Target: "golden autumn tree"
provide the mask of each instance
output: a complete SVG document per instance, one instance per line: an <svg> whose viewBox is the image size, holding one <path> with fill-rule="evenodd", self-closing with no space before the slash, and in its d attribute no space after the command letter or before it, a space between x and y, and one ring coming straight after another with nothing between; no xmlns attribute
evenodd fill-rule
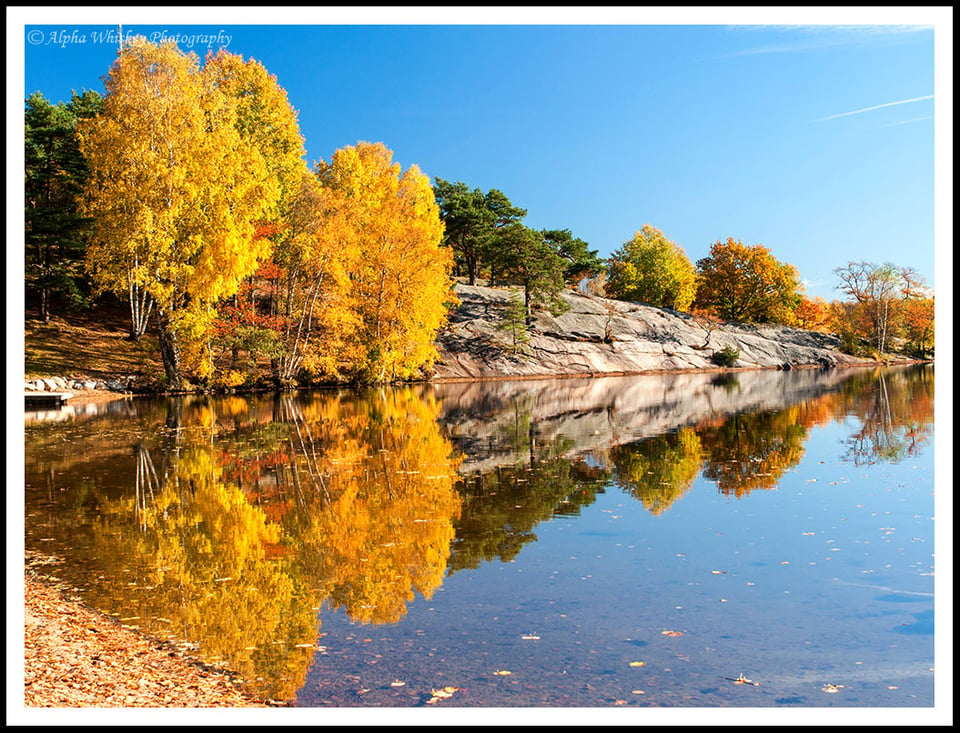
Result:
<svg viewBox="0 0 960 733"><path fill-rule="evenodd" d="M696 294L697 272L682 248L666 238L660 230L647 224L612 254L608 263L606 291L610 297L647 303L659 307L669 307L681 311L688 311Z"/></svg>
<svg viewBox="0 0 960 733"><path fill-rule="evenodd" d="M277 204L280 188L254 138L240 130L237 100L224 92L211 71L201 67L196 54L184 54L173 42L154 44L139 36L125 44L106 77L103 113L79 124L79 142L91 172L81 202L82 211L94 220L92 240L87 253L87 265L100 291L146 293L157 308L160 346L168 386L176 390L183 388L185 367L204 377L211 369L206 339L217 301L232 294L269 251L269 241L254 238L255 226Z"/></svg>
<svg viewBox="0 0 960 733"><path fill-rule="evenodd" d="M355 358L355 346L349 347L350 340L358 325L360 317L352 297L351 274L355 268L359 252L342 199L335 190L322 186L315 174L304 171L284 214L282 235L274 251L272 262L276 267L271 287L273 312L281 319L279 330L280 349L271 361L274 381L279 385L292 383L303 371L312 376L341 377L349 373Z"/></svg>
<svg viewBox="0 0 960 733"><path fill-rule="evenodd" d="M284 89L260 62L221 49L215 54L209 54L204 67L213 84L235 103L236 126L241 135L263 154L265 166L281 188L274 208L265 212L264 221L278 223L297 196L302 174L306 171L304 140L299 127L297 111L293 108Z"/></svg>
<svg viewBox="0 0 960 733"><path fill-rule="evenodd" d="M216 341L221 348L233 350L233 368L240 350L247 350L251 363L262 357L269 357L277 383L289 380L288 372L295 373L303 361L303 345L309 342L310 331L316 322L314 290L328 272L323 265L311 267L309 249L319 224L317 183L306 167L304 143L297 120L297 112L291 105L284 90L262 64L252 59L246 60L222 49L216 54L208 55L206 65L219 89L237 102L237 129L261 151L271 175L276 177L280 190L275 208L266 214L258 231L273 242L273 257L249 277L241 290L221 311L216 330ZM303 284L306 263L310 284ZM336 300L335 293L327 299Z"/></svg>
<svg viewBox="0 0 960 733"><path fill-rule="evenodd" d="M322 161L317 166L317 176L331 195L326 203L329 246L353 249L356 257L351 264L349 300L357 316L356 327L346 341L345 351L353 361L350 369L358 379L373 382L410 378L438 358L434 338L447 319L449 305L455 300L451 275L453 260L451 250L440 245L444 229L429 179L414 165L402 173L400 165L392 160L392 152L381 143L362 142L336 151L329 163Z"/></svg>

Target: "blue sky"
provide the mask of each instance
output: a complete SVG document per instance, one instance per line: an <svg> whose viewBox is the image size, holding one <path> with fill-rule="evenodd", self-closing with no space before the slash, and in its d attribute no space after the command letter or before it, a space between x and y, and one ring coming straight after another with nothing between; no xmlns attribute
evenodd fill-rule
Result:
<svg viewBox="0 0 960 733"><path fill-rule="evenodd" d="M712 242L729 238L767 246L778 259L796 266L810 296L839 297L834 269L853 259L912 266L935 286L935 115L953 100L938 98L934 36L946 30L930 12L826 14L814 7L798 15L718 13L707 7L701 26L688 7L656 12L514 14L494 7L479 15L441 9L281 9L268 13L232 9L62 8L57 13L34 8L17 31L23 48L24 96L39 90L51 101L68 100L72 89L103 89L101 80L115 57L117 28L151 38L179 37L181 48L203 55L220 47L263 63L285 89L298 113L310 163L361 140L384 142L404 168L414 163L428 175L501 191L528 212L525 222L534 228L568 228L606 257L646 223L659 228L695 261L707 255Z"/></svg>

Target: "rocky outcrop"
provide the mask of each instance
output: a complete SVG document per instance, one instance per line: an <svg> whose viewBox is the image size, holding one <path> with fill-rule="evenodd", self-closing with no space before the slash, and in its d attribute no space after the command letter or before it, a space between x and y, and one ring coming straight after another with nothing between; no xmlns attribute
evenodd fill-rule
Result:
<svg viewBox="0 0 960 733"><path fill-rule="evenodd" d="M687 313L566 291L561 295L569 309L558 317L538 310L528 330L529 341L521 350L515 349L508 333L501 327L511 290L459 284L456 291L461 303L436 341L441 355L432 375L434 381L499 378L525 378L541 376L589 376L712 370L718 369L716 354L728 346L739 351L739 358L731 367L749 369L779 369L865 365L871 362L839 352L837 337L778 325L723 324L710 330Z"/></svg>

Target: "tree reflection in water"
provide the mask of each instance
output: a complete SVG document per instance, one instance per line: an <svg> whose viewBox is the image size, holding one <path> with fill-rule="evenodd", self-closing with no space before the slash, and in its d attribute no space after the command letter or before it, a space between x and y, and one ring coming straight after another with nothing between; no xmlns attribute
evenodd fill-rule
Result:
<svg viewBox="0 0 960 733"><path fill-rule="evenodd" d="M88 602L147 633L196 647L204 660L225 663L263 694L276 699L290 699L302 684L318 637L317 611L325 602L362 622L396 622L417 593L429 597L443 580L461 500L454 489L458 460L436 426L437 403L408 390L371 391L360 396L328 394L302 400L284 394L271 405L237 398L170 400L159 425L134 445L135 461L130 493L88 489L72 515L54 512L52 521L69 540L56 549L65 556L64 574L69 574Z"/></svg>
<svg viewBox="0 0 960 733"><path fill-rule="evenodd" d="M692 486L701 469L703 453L700 437L691 428L681 428L678 432L666 434L635 443L614 447L611 451L615 481L629 494L641 502L646 509L655 515L667 510L671 504Z"/></svg>
<svg viewBox="0 0 960 733"><path fill-rule="evenodd" d="M844 391L849 403L848 411L859 419L860 427L846 441L845 459L858 465L875 463L879 461L896 462L916 454L922 444L932 436L934 401L934 382L931 367L910 372L878 370L872 379L860 378Z"/></svg>

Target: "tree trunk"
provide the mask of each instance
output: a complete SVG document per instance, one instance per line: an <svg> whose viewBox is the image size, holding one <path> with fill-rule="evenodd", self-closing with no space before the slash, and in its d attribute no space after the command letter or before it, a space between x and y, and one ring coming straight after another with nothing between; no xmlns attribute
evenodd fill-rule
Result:
<svg viewBox="0 0 960 733"><path fill-rule="evenodd" d="M183 387L183 377L181 369L181 354L176 332L172 328L167 314L160 312L159 344L161 355L166 375L168 386L171 390L180 391Z"/></svg>
<svg viewBox="0 0 960 733"><path fill-rule="evenodd" d="M153 304L153 299L147 291L140 288L131 278L128 287L131 322L128 340L138 343L146 331Z"/></svg>
<svg viewBox="0 0 960 733"><path fill-rule="evenodd" d="M280 389L282 385L281 368L282 362L280 358L275 357L271 357L270 361L272 378L275 388Z"/></svg>
<svg viewBox="0 0 960 733"><path fill-rule="evenodd" d="M40 315L41 319L44 323L48 323L50 319L50 290L45 286L41 286L40 291Z"/></svg>
<svg viewBox="0 0 960 733"><path fill-rule="evenodd" d="M468 272L469 285L474 286L476 284L478 264L476 255L468 251L464 255Z"/></svg>

